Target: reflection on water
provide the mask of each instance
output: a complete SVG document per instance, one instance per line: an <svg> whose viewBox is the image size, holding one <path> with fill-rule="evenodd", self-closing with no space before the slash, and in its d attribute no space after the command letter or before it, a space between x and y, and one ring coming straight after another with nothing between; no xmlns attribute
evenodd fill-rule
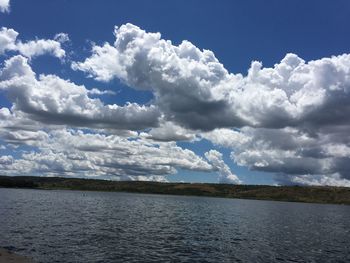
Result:
<svg viewBox="0 0 350 263"><path fill-rule="evenodd" d="M197 197L192 197L96 192L0 189L0 246L9 248L21 254L32 256L39 262L259 262L350 262L350 206L309 204Z"/></svg>

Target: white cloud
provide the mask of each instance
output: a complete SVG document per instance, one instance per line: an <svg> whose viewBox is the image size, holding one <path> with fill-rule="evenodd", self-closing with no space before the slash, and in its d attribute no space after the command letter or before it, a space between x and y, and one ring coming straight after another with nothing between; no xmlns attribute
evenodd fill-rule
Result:
<svg viewBox="0 0 350 263"><path fill-rule="evenodd" d="M0 31L0 55L4 54L6 51L11 50L16 50L16 41L18 34L15 30L6 28L7 27L2 27Z"/></svg>
<svg viewBox="0 0 350 263"><path fill-rule="evenodd" d="M86 72L97 80L108 81L114 78L118 78L134 88L151 90L155 94L156 102L165 114L166 118L184 126L194 129L209 130L222 127L236 127L249 126L271 128L281 128L289 126L300 126L305 125L318 126L333 122L340 125L348 122L350 94L350 55L346 54L340 56L311 61L307 63L294 54L287 54L280 63L271 68L263 68L260 62L253 62L246 77L229 73L215 57L212 51L205 50L201 51L188 41L184 41L178 46L173 45L170 41L162 39L160 33L148 33L133 25L127 24L115 29L116 40L113 46L107 43L102 46L94 46L91 57L82 62L76 62L72 64L73 69Z"/></svg>
<svg viewBox="0 0 350 263"><path fill-rule="evenodd" d="M339 174L335 173L336 174L326 175L302 175L294 176L290 178L290 182L292 183L304 185L323 186L329 186L346 187L350 187L350 180L345 179L340 176Z"/></svg>
<svg viewBox="0 0 350 263"><path fill-rule="evenodd" d="M0 90L4 90L9 98L13 103L13 110L23 112L31 116L30 118L44 123L53 124L69 125L80 127L87 127L119 129L129 129L134 130L157 126L160 113L156 107L152 105L148 106L142 106L135 103L130 103L123 106L114 105L106 105L100 100L96 98L89 98L89 93L96 93L96 90L89 91L83 86L79 86L69 81L60 78L54 75L41 75L37 78L28 63L27 59L21 56L15 56L5 62L5 66L0 74Z"/></svg>
<svg viewBox="0 0 350 263"><path fill-rule="evenodd" d="M47 176L52 175L99 177L118 179L141 180L157 179L158 180L166 180L166 176L176 173L177 168L197 171L210 172L215 169L203 159L190 150L180 148L173 142L152 143L137 136L129 138L113 135L107 135L62 129L60 130L52 130L45 136L32 141L28 144L34 147L38 147L37 151L28 152L23 154L22 158L14 160L11 156L1 158L0 167L3 172L15 174L19 173L29 175L38 174ZM18 141L23 144L27 144L29 142L18 137Z"/></svg>
<svg viewBox="0 0 350 263"><path fill-rule="evenodd" d="M84 64L80 63L73 63L71 67L75 70L80 69L86 71L90 73L89 77L95 76L96 79L102 81L109 81L113 79L115 75L122 76L126 76L126 74L119 64L119 55L115 48L109 45L110 44L106 44L101 47L97 46L93 46L92 52L93 52L92 57L85 60Z"/></svg>
<svg viewBox="0 0 350 263"><path fill-rule="evenodd" d="M349 126L344 131L340 130L326 131L321 131L316 134L311 135L305 131L301 131L295 128L273 129L258 128L260 129L246 127L238 131L227 129L219 129L203 134L203 137L220 146L228 147L232 149L231 158L238 165L247 167L252 170L255 170L275 173L278 181L285 183L297 183L304 184L321 183L323 182L329 185L341 185L345 182L350 182L350 177L348 173L350 166L350 150L350 139L348 135Z"/></svg>
<svg viewBox="0 0 350 263"><path fill-rule="evenodd" d="M20 112L12 112L7 108L0 108L0 139L4 142L9 145L15 146L23 144L30 146L39 146L38 142L42 141L46 141L48 138L48 134L40 129L44 128L41 124L26 118L26 116ZM51 125L50 129L56 129L57 127Z"/></svg>
<svg viewBox="0 0 350 263"><path fill-rule="evenodd" d="M156 141L194 141L197 139L196 134L195 132L184 128L171 122L163 122L165 121L161 122L159 127L155 128L152 128L149 132L144 134L145 137Z"/></svg>
<svg viewBox="0 0 350 263"><path fill-rule="evenodd" d="M206 151L205 156L212 165L218 170L219 174L219 182L222 183L236 184L240 184L241 182L237 176L231 172L231 171L227 164L223 161L223 157L221 153L215 150L211 150L207 152Z"/></svg>
<svg viewBox="0 0 350 263"><path fill-rule="evenodd" d="M287 54L281 61L270 68L264 68L261 62L253 61L247 75L229 73L211 51L199 49L188 41L183 41L179 46L173 45L171 41L162 39L160 33L149 33L131 24L127 24L115 29L116 42L93 47L91 56L84 61L72 63L72 68L86 72L90 77L106 82L116 78L137 89L153 91L155 97L154 104L159 107L164 119L162 126L153 130L154 138L162 139L180 138L177 133L181 128L171 128L167 123L180 127L185 131L189 129L194 130L188 134L202 133L203 137L225 147L229 146L233 151L232 158L237 164L247 166L251 169L271 172L284 176L319 175L330 176L337 173L342 181L350 179L348 174L350 159L349 152L350 106L350 53L307 62L293 54Z"/></svg>
<svg viewBox="0 0 350 263"><path fill-rule="evenodd" d="M148 33L130 23L115 29L115 43L92 46L92 55L83 61L72 63L73 70L80 70L99 81L107 82L117 78L135 89L152 91L154 98L148 106L133 103L124 105L106 105L95 96L114 93L107 90L88 89L53 75L36 75L32 70L27 59L22 56L16 56L6 61L0 76L0 89L6 93L13 105L11 109L1 109L0 137L11 145L24 143L39 148L38 152L29 153L6 169L26 169L30 172L44 170L51 166L68 175L78 172L87 176L95 170L102 175L116 175L120 178L139 179L164 179L164 175L174 173L177 167L194 170L202 166L208 171L218 171L222 182L240 182L224 162L221 153L214 150L205 153L209 163L176 145L176 141L194 141L204 138L219 146L228 147L232 150L231 157L236 164L255 170L275 173L277 181L287 183L348 185L350 165L350 106L350 55L346 54L307 62L293 54L287 54L280 62L269 68L264 68L261 62L253 61L246 75L229 73L210 50L201 50L186 40L175 46L171 41L162 39L160 33ZM36 40L23 43L17 40L18 32L3 27L0 33L0 54L12 50L30 58L43 53L49 53L60 58L64 57L60 44L70 40L66 34L60 33L52 40ZM42 132L36 134L37 123L44 123L49 131L53 127L85 127L96 130L98 139L89 134L69 132L65 135ZM78 143L70 151L45 138L48 133L64 146L77 138L83 143L89 138L89 144L80 149ZM120 145L115 149L106 147L106 139L110 145ZM94 149L94 139L98 145L99 150ZM144 130L139 134L129 130ZM134 136L129 142L126 136ZM40 145L38 138L46 143ZM68 142L62 137L70 137ZM133 153L128 155L126 148Z"/></svg>
<svg viewBox="0 0 350 263"><path fill-rule="evenodd" d="M33 40L26 42L22 42L21 40L17 40L19 33L12 29L9 29L3 26L0 30L0 55L5 53L7 51L12 51L19 52L20 54L29 58L33 58L45 54L50 54L60 59L64 58L66 54L64 49L62 49L61 45L68 36L67 34L60 34L55 37L58 40L45 39L41 39Z"/></svg>
<svg viewBox="0 0 350 263"><path fill-rule="evenodd" d="M0 12L9 12L10 8L10 0L0 0Z"/></svg>
<svg viewBox="0 0 350 263"><path fill-rule="evenodd" d="M70 42L68 41L70 41L69 36L67 33L59 33L54 36L54 40L60 43Z"/></svg>
<svg viewBox="0 0 350 263"><path fill-rule="evenodd" d="M115 92L111 90L101 90L94 88L91 89L87 91L89 93L87 94L96 95L116 95L116 92Z"/></svg>
<svg viewBox="0 0 350 263"><path fill-rule="evenodd" d="M61 48L61 44L54 40L41 39L37 40L29 41L25 43L19 42L16 44L17 48L16 50L21 54L29 58L31 58L45 54L51 54L56 57L59 58L63 58L65 55L65 51Z"/></svg>
<svg viewBox="0 0 350 263"><path fill-rule="evenodd" d="M14 158L13 157L8 155L3 155L5 156L0 156L0 168L2 164L4 166L10 165L14 162Z"/></svg>

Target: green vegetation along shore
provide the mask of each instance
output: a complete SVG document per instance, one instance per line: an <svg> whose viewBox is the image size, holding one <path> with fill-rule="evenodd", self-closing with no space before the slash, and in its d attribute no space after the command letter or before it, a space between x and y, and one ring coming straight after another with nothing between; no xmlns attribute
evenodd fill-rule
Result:
<svg viewBox="0 0 350 263"><path fill-rule="evenodd" d="M112 191L142 193L182 195L188 195L216 197L252 199L299 202L321 203L344 204L350 205L350 188L343 187L289 186L246 185L213 184L191 183L168 183L148 182L116 181L71 178L51 177L37 177L17 176L13 177L7 176L0 176L0 187L13 188L27 188L53 190L55 189L72 190L105 191Z"/></svg>

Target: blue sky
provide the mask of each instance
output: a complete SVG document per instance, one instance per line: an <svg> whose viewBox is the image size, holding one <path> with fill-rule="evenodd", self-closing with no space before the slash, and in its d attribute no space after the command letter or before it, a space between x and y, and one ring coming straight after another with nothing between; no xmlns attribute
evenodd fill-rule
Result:
<svg viewBox="0 0 350 263"><path fill-rule="evenodd" d="M163 174L157 170L154 176L164 177L171 181L204 182L219 182L228 167L241 183L256 184L294 183L343 185L348 183L346 172L348 168L345 164L348 160L348 119L342 115L334 120L322 119L326 112L343 112L345 108L335 106L324 98L338 98L339 105L347 101L347 57L336 58L330 62L325 62L320 59L349 54L350 49L350 1L342 1L235 1L89 1L85 0L39 1L11 0L9 12L0 12L0 26L13 29L19 33L17 40L25 43L31 40L52 39L59 33L67 33L69 41L62 42L60 48L66 52L64 58L52 55L53 50L46 50L43 55L29 55L19 49L8 49L0 56L1 68L5 67L5 61L17 56L28 57L28 63L35 74L54 75L64 80L69 80L77 85L84 85L85 89L112 90L114 94L88 94L89 98L99 99L105 105L116 104L123 107L128 101L141 106L155 105L166 121L185 129L184 133L197 135L197 139L167 141L170 145L173 141L182 149L189 149L209 165L201 171L201 164L194 168L187 165L172 165L174 161L166 167L170 170ZM119 27L129 23L148 33L161 32L161 39L171 40L171 46L179 46L185 39L202 52L204 48L213 52L218 62L231 74L241 74L246 77L253 61L261 61L264 68L274 68L275 64L291 66L301 62L294 57L281 61L289 53L294 53L306 63L311 60L322 61L322 70L312 65L306 69L310 78L322 88L322 92L301 84L295 88L305 93L307 88L317 94L329 94L315 103L312 94L298 103L291 99L289 88L270 80L272 75L261 75L257 83L248 78L240 84L228 79L233 76L228 75L222 80L230 86L241 85L247 90L246 103L238 102L241 113L229 120L236 112L235 95L228 101L222 100L219 86L207 92L212 93L207 105L220 98L229 109L221 117L229 119L223 123L219 118L220 112L208 112L203 109L189 109L185 117L182 111L170 111L179 105L172 102L165 106L170 97L187 99L186 88L183 94L174 89L174 94L164 94L169 90L164 83L153 83L154 87L139 87L140 82L133 80L130 76L139 72L129 72L127 77L112 70L113 78L102 81L95 67L83 63L93 55L92 46L102 47L107 41L112 47L116 38L113 34L115 25ZM11 109L12 115L16 110L26 115L21 117L29 119L49 136L54 137L51 130L64 129L83 130L87 133L111 135L121 131L120 127L96 129L96 123L80 125L69 122L67 115L61 115L50 121L39 119L20 105L17 94L10 93L18 84L12 84L16 86L0 88L0 108ZM3 124L1 138L3 148L0 152L7 167L1 167L9 174L17 174L15 167L22 167L25 162L14 165L16 159L22 159L22 153L43 152L48 149L37 142L10 141L8 124ZM303 104L303 108L290 112L287 108L269 103L263 107L254 103L266 102L266 97L254 97L249 87L253 86L259 89L259 85L270 92L280 88L296 108ZM245 136L250 140L249 146L235 140L230 147L217 138L217 134L223 134L220 129L227 129ZM199 122L204 118L213 125L196 126L188 121L192 113L203 112L203 116L197 116ZM118 163L118 169L111 171L112 175L118 177L118 172L122 173L121 178L137 177L122 168L126 165ZM59 163L62 174L58 172L53 175L74 176L74 170L65 169L76 165ZM327 71L328 63L342 68L340 79L330 77L334 69ZM343 96L333 95L332 82L345 87ZM143 125L141 129L123 129L146 133L160 125ZM28 168L28 174L46 174L37 168ZM300 79L299 70L290 73L289 79ZM280 138L291 141L288 147L272 138ZM105 167L101 171L102 177L108 177L109 170ZM215 154L206 159L206 153L214 149ZM96 164L89 159L92 174ZM167 176L171 169L178 169L176 174ZM285 117L277 115L284 110L288 113ZM52 126L59 118L61 127ZM216 130L215 139L207 133ZM84 174L83 168L77 170L77 175ZM321 141L326 148L317 148ZM73 63L81 63L75 70ZM317 152L305 156L304 152ZM33 163L39 158L31 156ZM183 78L175 77L180 84ZM329 139L337 136L343 140ZM97 60L100 65L108 62ZM181 105L187 109L190 105Z"/></svg>

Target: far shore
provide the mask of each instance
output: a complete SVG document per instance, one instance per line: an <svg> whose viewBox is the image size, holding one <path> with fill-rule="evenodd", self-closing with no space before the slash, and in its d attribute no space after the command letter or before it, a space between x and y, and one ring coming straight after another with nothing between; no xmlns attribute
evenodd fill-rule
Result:
<svg viewBox="0 0 350 263"><path fill-rule="evenodd" d="M165 183L151 182L129 181L113 181L90 179L68 178L57 177L9 176L0 176L0 187L13 188L24 188L54 190L77 190L94 191L125 192L159 194L215 197L249 199L277 201L302 202L309 203L337 204L350 205L350 188L342 187L318 186L280 186L258 185L241 185L219 184L197 183Z"/></svg>
<svg viewBox="0 0 350 263"><path fill-rule="evenodd" d="M19 255L12 252L3 248L0 248L0 263L33 263L35 262L31 259L30 258Z"/></svg>

